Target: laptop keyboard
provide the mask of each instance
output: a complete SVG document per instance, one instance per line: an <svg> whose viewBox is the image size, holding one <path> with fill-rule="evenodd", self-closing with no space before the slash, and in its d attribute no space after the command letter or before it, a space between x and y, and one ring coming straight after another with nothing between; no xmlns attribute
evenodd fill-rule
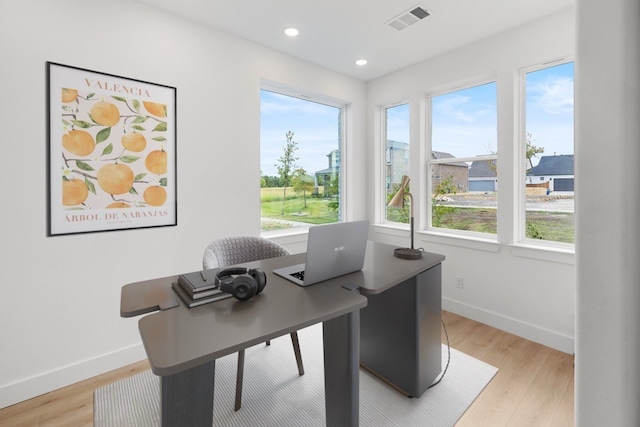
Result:
<svg viewBox="0 0 640 427"><path fill-rule="evenodd" d="M302 281L304 281L304 277L305 271L303 270L298 272L292 273L290 275Z"/></svg>

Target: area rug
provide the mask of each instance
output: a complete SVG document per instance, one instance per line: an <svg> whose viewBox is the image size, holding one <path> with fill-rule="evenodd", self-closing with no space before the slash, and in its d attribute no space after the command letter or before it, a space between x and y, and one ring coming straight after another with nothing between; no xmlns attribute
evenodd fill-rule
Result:
<svg viewBox="0 0 640 427"><path fill-rule="evenodd" d="M304 376L299 376L289 335L271 341L271 346L259 345L246 349L242 408L234 413L236 354L218 359L216 364L213 426L325 426L323 353L322 349L322 328L320 324L298 331L305 372ZM450 360L448 368L440 383L426 391L420 398L407 398L364 370L360 369L360 426L411 426L448 427L454 425L497 372L497 368L450 348ZM98 389L94 392L94 426L99 427L150 427L159 425L159 378L150 371L141 373ZM449 350L443 345L443 369L448 361Z"/></svg>

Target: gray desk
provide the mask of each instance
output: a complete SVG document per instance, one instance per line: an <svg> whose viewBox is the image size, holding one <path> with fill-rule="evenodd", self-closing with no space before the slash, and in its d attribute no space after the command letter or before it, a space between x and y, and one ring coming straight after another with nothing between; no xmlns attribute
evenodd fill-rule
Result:
<svg viewBox="0 0 640 427"><path fill-rule="evenodd" d="M393 257L394 247L369 241L363 271L333 279L332 282L343 284L356 283L360 288L360 293L368 298L368 305L360 311L360 360L361 366L382 379L406 396L420 397L438 376L442 370L441 343L441 264L445 259L443 255L425 252L420 260L404 260Z"/></svg>
<svg viewBox="0 0 640 427"><path fill-rule="evenodd" d="M121 314L125 318L165 308L139 319L139 328L144 346L153 372L161 377L161 418L163 426L183 425L212 426L215 359L319 322L323 322L326 421L329 426L357 426L359 421L360 310L367 305L367 298L360 294L343 289L342 285L356 284L364 295L383 295L396 285L400 285L440 263L445 257L425 258L419 261L409 261L393 258L393 246L369 242L364 270L304 288L295 285L270 273L275 268L305 261L305 254L300 254L243 264L248 267L261 267L268 275L268 284L261 294L246 302L228 299L190 309L181 303L169 286L177 277L169 277L130 284L122 287Z"/></svg>

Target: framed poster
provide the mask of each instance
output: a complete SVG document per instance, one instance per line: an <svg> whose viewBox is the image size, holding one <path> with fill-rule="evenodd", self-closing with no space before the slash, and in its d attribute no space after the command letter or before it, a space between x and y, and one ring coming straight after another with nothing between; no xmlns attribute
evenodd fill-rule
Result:
<svg viewBox="0 0 640 427"><path fill-rule="evenodd" d="M48 98L48 236L177 225L176 159L176 88L168 86L47 62Z"/></svg>

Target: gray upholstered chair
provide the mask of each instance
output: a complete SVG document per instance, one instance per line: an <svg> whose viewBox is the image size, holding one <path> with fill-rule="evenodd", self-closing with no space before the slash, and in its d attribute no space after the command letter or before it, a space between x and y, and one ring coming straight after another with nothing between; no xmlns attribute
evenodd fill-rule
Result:
<svg viewBox="0 0 640 427"><path fill-rule="evenodd" d="M264 238L252 236L238 236L222 238L214 241L209 244L205 250L203 258L203 265L204 269L209 269L230 266L258 260L282 256L290 254L288 250L276 243ZM235 411L239 410L241 406L245 349L238 352L235 405ZM297 363L299 375L304 375L304 371L299 344L297 331L290 334ZM269 340L265 344L270 345Z"/></svg>

